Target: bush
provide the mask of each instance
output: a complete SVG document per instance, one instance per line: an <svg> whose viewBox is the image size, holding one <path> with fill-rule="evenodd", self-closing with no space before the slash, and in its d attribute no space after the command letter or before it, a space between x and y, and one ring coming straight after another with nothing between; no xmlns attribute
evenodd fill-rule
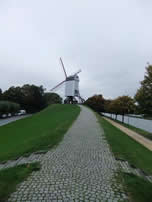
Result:
<svg viewBox="0 0 152 202"><path fill-rule="evenodd" d="M9 113L13 114L19 111L20 107L20 105L19 104L7 101L0 101L0 116L3 114L8 114Z"/></svg>

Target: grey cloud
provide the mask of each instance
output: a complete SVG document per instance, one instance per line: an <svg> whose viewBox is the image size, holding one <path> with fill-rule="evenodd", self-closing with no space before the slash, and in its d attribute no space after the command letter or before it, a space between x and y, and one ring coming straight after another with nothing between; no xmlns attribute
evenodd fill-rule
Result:
<svg viewBox="0 0 152 202"><path fill-rule="evenodd" d="M143 79L145 70L146 63L152 61L152 42L151 38L152 34L151 23L152 15L151 11L152 5L151 1L131 0L123 1L119 0L115 1L107 0L102 1L98 0L92 1L88 0L80 1L81 0L73 1L65 0L61 1L57 0L53 2L48 0L43 1L37 0L29 1L9 0L0 2L0 77L0 87L4 90L13 85L21 85L25 83L34 83L38 85L43 85L49 89L65 78L59 63L59 57L62 56L68 73L72 73L81 68L83 73L80 73L80 91L82 96L86 98L96 93L100 93L109 99L124 94L134 95L139 85L139 81ZM62 95L64 94L64 86L57 91Z"/></svg>

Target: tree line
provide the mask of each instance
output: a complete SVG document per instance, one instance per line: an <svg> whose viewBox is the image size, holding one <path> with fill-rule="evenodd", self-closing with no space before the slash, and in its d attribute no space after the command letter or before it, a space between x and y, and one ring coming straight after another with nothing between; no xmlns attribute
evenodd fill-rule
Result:
<svg viewBox="0 0 152 202"><path fill-rule="evenodd" d="M22 109L26 110L27 113L32 113L37 112L43 109L49 105L50 104L58 103L62 103L62 99L58 94L54 93L45 92L45 90L43 86L39 86L27 84L24 85L20 87L20 86L15 87L15 86L10 87L9 89L3 92L2 91L0 88L0 114L5 113L3 112L11 113L11 106L15 106L16 103L16 111L20 109Z"/></svg>
<svg viewBox="0 0 152 202"><path fill-rule="evenodd" d="M144 78L144 80L140 82L141 84L140 88L137 91L133 99L132 97L131 97L127 95L119 96L117 98L113 99L106 99L102 96L104 95L95 95L87 99L84 104L88 105L90 107L97 112L104 112L108 113L115 114L115 118L117 119L117 115L122 115L122 122L124 122L124 115L127 114L142 114L150 116L152 116L152 65L147 64L149 65L146 68L146 72Z"/></svg>

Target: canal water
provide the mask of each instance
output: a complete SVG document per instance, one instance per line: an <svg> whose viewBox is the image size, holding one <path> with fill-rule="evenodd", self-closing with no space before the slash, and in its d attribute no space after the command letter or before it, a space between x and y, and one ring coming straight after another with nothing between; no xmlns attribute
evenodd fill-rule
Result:
<svg viewBox="0 0 152 202"><path fill-rule="evenodd" d="M136 127L147 131L152 133L152 120L148 120L140 118L131 117L127 116L124 116L124 122L127 124L129 124ZM122 117L121 115L117 115L117 120L122 121ZM103 113L105 116L110 117L111 117L111 114L107 113ZM112 118L115 119L115 115L113 114L112 113Z"/></svg>

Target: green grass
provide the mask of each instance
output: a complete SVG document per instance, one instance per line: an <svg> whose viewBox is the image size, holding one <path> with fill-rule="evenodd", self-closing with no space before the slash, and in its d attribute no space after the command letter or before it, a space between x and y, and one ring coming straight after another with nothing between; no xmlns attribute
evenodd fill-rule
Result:
<svg viewBox="0 0 152 202"><path fill-rule="evenodd" d="M16 190L16 186L27 178L33 170L34 171L40 169L40 167L39 163L35 163L31 164L26 164L18 166L11 168L5 169L0 171L0 202L4 202L8 198L10 194Z"/></svg>
<svg viewBox="0 0 152 202"><path fill-rule="evenodd" d="M0 127L0 161L2 161L18 157L28 152L28 153L43 149L47 149L57 144L63 137L65 133L72 124L75 119L76 119L80 112L80 107L75 105L51 105L51 106L40 112L30 117L13 122L9 124Z"/></svg>
<svg viewBox="0 0 152 202"><path fill-rule="evenodd" d="M134 140L128 136L123 132L98 115L99 121L104 130L106 138L108 141L111 147L112 151L116 157L121 158L128 161L129 163L134 165L139 168L145 171L145 172L152 173L152 162L151 164L152 156L152 152L150 151L142 145L138 143Z"/></svg>
<svg viewBox="0 0 152 202"><path fill-rule="evenodd" d="M104 130L105 136L107 140L111 147L112 152L113 152L116 157L121 158L125 160L139 168L143 170L148 174L152 174L152 165L151 161L152 157L152 152L147 149L143 146L132 139L120 130L101 117L101 116L97 115L99 121L101 125ZM121 179L119 182L123 183L125 189L128 193L129 195L130 201L135 202L148 202L152 201L152 183L149 182L144 180L144 179L139 177L132 174L128 174L119 172L119 175Z"/></svg>
<svg viewBox="0 0 152 202"><path fill-rule="evenodd" d="M152 183L149 182L140 177L136 176L132 174L122 173L122 175L124 183L124 187L126 187L127 192L128 192L131 199L133 199L130 201L137 202L148 202L152 201Z"/></svg>

